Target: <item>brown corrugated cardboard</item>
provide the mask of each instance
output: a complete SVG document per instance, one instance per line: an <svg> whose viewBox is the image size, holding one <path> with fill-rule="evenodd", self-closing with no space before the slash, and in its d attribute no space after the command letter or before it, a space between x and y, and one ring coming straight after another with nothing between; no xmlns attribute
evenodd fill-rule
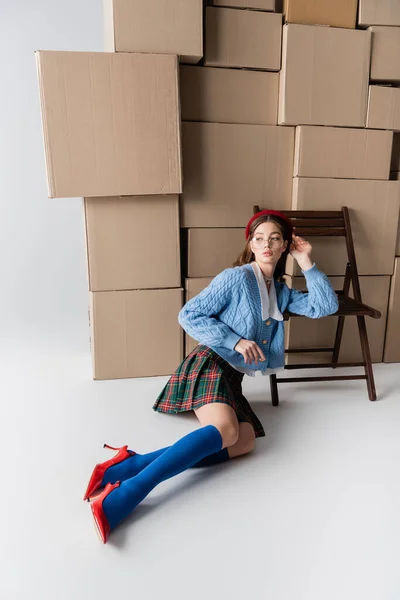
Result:
<svg viewBox="0 0 400 600"><path fill-rule="evenodd" d="M276 0L213 0L212 4L215 6L226 7L231 7L253 9L264 11L275 11L276 5Z"/></svg>
<svg viewBox="0 0 400 600"><path fill-rule="evenodd" d="M183 126L184 170L184 190L181 203L183 227L244 227L252 215L255 204L271 208L289 209L291 203L294 141L294 128L254 125L243 125L185 122Z"/></svg>
<svg viewBox="0 0 400 600"><path fill-rule="evenodd" d="M372 46L370 79L373 81L385 81L396 82L400 81L400 27L386 27L374 26L369 28L372 33Z"/></svg>
<svg viewBox="0 0 400 600"><path fill-rule="evenodd" d="M357 0L284 0L283 4L284 8L285 20L290 23L296 23L314 25L328 25L333 27L348 28L355 28L356 24L357 8Z"/></svg>
<svg viewBox="0 0 400 600"><path fill-rule="evenodd" d="M400 88L381 86L369 86L369 94L367 118L367 128L386 129L396 131L400 131Z"/></svg>
<svg viewBox="0 0 400 600"><path fill-rule="evenodd" d="M203 0L104 0L105 50L112 52L136 52L179 55L182 62L196 63L203 57Z"/></svg>
<svg viewBox="0 0 400 600"><path fill-rule="evenodd" d="M396 247L395 251L395 255L396 257L400 257L400 217L399 219L399 223L397 239ZM400 180L400 176L396 179ZM400 173L398 174L400 175Z"/></svg>
<svg viewBox="0 0 400 600"><path fill-rule="evenodd" d="M200 121L222 123L254 124L277 125L279 73L219 68L182 66L180 70L180 92L182 120L187 121Z"/></svg>
<svg viewBox="0 0 400 600"><path fill-rule="evenodd" d="M227 268L231 267L245 247L245 228L201 228L187 230L187 239L188 267L186 275L190 278L198 278L215 276L220 272Z"/></svg>
<svg viewBox="0 0 400 600"><path fill-rule="evenodd" d="M393 271L393 263L395 251L400 198L400 182L394 181L323 179L314 178L295 178L293 189L293 210L340 210L343 205L349 208L358 269L360 275L391 275ZM313 248L313 258L320 270L331 276L344 274L347 260L347 256L344 238L310 238ZM288 257L286 273L300 275L299 268L294 266L292 257Z"/></svg>
<svg viewBox="0 0 400 600"><path fill-rule="evenodd" d="M209 285L213 278L211 277L205 277L207 278L189 279L185 279L185 302L187 302L198 294ZM199 343L187 334L185 334L185 356L187 356Z"/></svg>
<svg viewBox="0 0 400 600"><path fill-rule="evenodd" d="M94 198L85 198L85 213L89 276L89 286L91 291L104 291L161 288L176 288L181 285L179 235L179 198L176 194L166 196L149 196Z"/></svg>
<svg viewBox="0 0 400 600"><path fill-rule="evenodd" d="M209 66L232 67L239 67L276 71L280 71L281 61L281 48L282 18L280 14L257 11L241 10L225 8L207 7L206 14L205 64Z"/></svg>
<svg viewBox="0 0 400 600"><path fill-rule="evenodd" d="M400 171L400 133L395 133L393 136L392 152L391 159L391 171Z"/></svg>
<svg viewBox="0 0 400 600"><path fill-rule="evenodd" d="M177 57L158 55L88 52L60 52L47 51L36 53L40 88L49 197L85 197L181 193L180 117L178 91Z"/></svg>
<svg viewBox="0 0 400 600"><path fill-rule="evenodd" d="M298 126L296 130L294 169L294 176L309 177L353 179L389 179L393 133L389 131L383 131L330 127Z"/></svg>
<svg viewBox="0 0 400 600"><path fill-rule="evenodd" d="M366 276L359 279L363 302L383 313L380 319L366 318L366 322L372 362L382 362L383 354L390 280L390 276ZM314 320L301 317L290 319L287 329L287 347L291 349L299 349L308 347L325 348L334 346L337 323L337 317L332 317ZM360 344L356 317L346 317L343 334L339 362L362 362L362 354ZM294 364L309 363L313 364L330 362L332 354L326 353L287 354L287 364ZM287 278L287 285L299 290L306 290L304 278ZM343 289L343 278L335 277L329 278L335 290Z"/></svg>
<svg viewBox="0 0 400 600"><path fill-rule="evenodd" d="M400 26L400 3L396 0L359 0L358 26L363 27L374 25Z"/></svg>
<svg viewBox="0 0 400 600"><path fill-rule="evenodd" d="M371 35L369 31L356 31L333 28L290 24L283 27L282 69L280 79L280 90L278 122L282 124L300 125L305 124L359 127L365 127L367 100Z"/></svg>
<svg viewBox="0 0 400 600"><path fill-rule="evenodd" d="M387 325L386 334L384 354L384 362L388 363L393 362L400 362L400 345L399 341L400 323L400 258L395 258L395 268L391 283L391 286L389 300Z"/></svg>
<svg viewBox="0 0 400 600"><path fill-rule="evenodd" d="M94 379L109 379L171 375L183 358L183 335L177 319L183 300L183 289L160 289L158 290L145 290L102 292L91 293L90 317L91 325L91 343Z"/></svg>

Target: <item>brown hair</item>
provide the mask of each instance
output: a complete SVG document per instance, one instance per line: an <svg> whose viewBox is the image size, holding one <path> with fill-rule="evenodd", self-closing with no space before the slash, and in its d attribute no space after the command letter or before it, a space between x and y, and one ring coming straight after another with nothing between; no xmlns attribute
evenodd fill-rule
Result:
<svg viewBox="0 0 400 600"><path fill-rule="evenodd" d="M291 232L287 222L278 216L274 215L263 215L253 221L250 227L249 237L248 238L244 249L233 266L241 266L253 262L255 259L253 252L251 251L250 244L255 232L259 225L265 222L273 222L278 226L282 234L284 240L288 242L286 250L283 253L276 266L274 273L274 279L279 280L285 273L286 260L289 252L291 241Z"/></svg>

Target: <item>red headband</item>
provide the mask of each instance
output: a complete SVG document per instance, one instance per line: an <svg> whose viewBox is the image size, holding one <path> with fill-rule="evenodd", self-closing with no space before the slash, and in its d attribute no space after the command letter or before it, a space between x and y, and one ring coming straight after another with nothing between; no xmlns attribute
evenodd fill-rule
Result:
<svg viewBox="0 0 400 600"><path fill-rule="evenodd" d="M245 230L246 240L248 239L250 232L250 228L253 222L258 218L265 215L270 215L274 216L274 215L279 217L286 222L289 228L290 240L293 233L293 225L289 218L282 213L278 211L272 210L262 210L254 215L249 221L247 225Z"/></svg>

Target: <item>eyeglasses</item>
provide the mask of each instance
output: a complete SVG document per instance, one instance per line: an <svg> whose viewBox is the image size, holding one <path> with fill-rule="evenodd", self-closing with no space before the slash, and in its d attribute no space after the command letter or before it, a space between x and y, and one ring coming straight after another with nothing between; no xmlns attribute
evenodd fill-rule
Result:
<svg viewBox="0 0 400 600"><path fill-rule="evenodd" d="M256 248L261 248L268 244L269 249L275 250L279 249L284 245L284 241L281 237L277 236L273 236L266 240L263 236L256 235L252 240L253 243Z"/></svg>

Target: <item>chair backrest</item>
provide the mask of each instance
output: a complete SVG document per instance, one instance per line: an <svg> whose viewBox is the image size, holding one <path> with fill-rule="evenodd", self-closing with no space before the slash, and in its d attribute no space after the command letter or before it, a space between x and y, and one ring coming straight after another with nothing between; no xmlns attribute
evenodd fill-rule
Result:
<svg viewBox="0 0 400 600"><path fill-rule="evenodd" d="M346 242L347 260L343 289L338 292L348 297L350 282L352 283L354 297L358 302L362 301L355 254L348 207L342 207L342 209L337 211L316 211L294 210L285 210L279 211L292 220L294 228L295 234L306 238L313 237L344 237ZM263 209L258 206L254 206L253 211L255 215Z"/></svg>

